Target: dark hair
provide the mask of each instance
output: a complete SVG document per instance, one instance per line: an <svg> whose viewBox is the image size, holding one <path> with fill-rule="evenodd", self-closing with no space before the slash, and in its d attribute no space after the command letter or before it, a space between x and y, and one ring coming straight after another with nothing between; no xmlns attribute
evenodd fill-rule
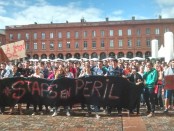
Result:
<svg viewBox="0 0 174 131"><path fill-rule="evenodd" d="M118 60L116 59L111 60L115 62L118 63Z"/></svg>

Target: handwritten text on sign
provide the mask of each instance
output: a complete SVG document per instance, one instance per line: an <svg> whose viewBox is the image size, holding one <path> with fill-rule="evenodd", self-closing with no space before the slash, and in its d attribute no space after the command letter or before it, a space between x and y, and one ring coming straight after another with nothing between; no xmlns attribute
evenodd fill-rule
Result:
<svg viewBox="0 0 174 131"><path fill-rule="evenodd" d="M22 41L20 41L8 44L2 46L2 48L4 52L10 61L11 60L16 60L17 59L26 57L25 43L23 39Z"/></svg>

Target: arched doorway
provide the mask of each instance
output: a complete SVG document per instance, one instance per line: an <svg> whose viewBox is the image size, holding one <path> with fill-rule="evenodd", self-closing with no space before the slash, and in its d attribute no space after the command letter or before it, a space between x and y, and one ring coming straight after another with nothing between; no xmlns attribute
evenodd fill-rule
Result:
<svg viewBox="0 0 174 131"><path fill-rule="evenodd" d="M41 57L41 59L46 59L47 57L47 55L46 54L42 54Z"/></svg>
<svg viewBox="0 0 174 131"><path fill-rule="evenodd" d="M131 52L127 52L127 53L126 57L129 58L133 58L133 53Z"/></svg>
<svg viewBox="0 0 174 131"><path fill-rule="evenodd" d="M63 59L63 57L64 57L62 53L59 53L57 56L58 58Z"/></svg>
<svg viewBox="0 0 174 131"><path fill-rule="evenodd" d="M115 58L115 53L114 52L110 52L109 55L109 57L114 58Z"/></svg>
<svg viewBox="0 0 174 131"><path fill-rule="evenodd" d="M80 54L79 53L75 53L74 56L74 58L80 59Z"/></svg>
<svg viewBox="0 0 174 131"><path fill-rule="evenodd" d="M72 54L71 53L67 53L66 55L66 59L72 58Z"/></svg>
<svg viewBox="0 0 174 131"><path fill-rule="evenodd" d="M26 55L25 60L29 60L31 57L28 53L27 56Z"/></svg>
<svg viewBox="0 0 174 131"><path fill-rule="evenodd" d="M136 54L136 57L143 57L143 56L142 52L138 51Z"/></svg>
<svg viewBox="0 0 174 131"><path fill-rule="evenodd" d="M98 56L96 52L94 52L91 54L91 58L98 58Z"/></svg>
<svg viewBox="0 0 174 131"><path fill-rule="evenodd" d="M118 54L118 58L120 58L124 57L124 53L123 52L119 52Z"/></svg>
<svg viewBox="0 0 174 131"><path fill-rule="evenodd" d="M33 57L33 59L39 59L39 58L38 54L34 54Z"/></svg>
<svg viewBox="0 0 174 131"><path fill-rule="evenodd" d="M103 52L101 53L100 54L100 58L101 60L106 58L106 54L107 53Z"/></svg>
<svg viewBox="0 0 174 131"><path fill-rule="evenodd" d="M85 58L89 59L89 54L88 53L84 53L83 56L83 58Z"/></svg>
<svg viewBox="0 0 174 131"><path fill-rule="evenodd" d="M51 60L55 59L55 55L54 54L50 54L49 57L49 59L53 59Z"/></svg>
<svg viewBox="0 0 174 131"><path fill-rule="evenodd" d="M147 58L151 56L151 52L150 51L146 51L148 52L145 52L145 58Z"/></svg>

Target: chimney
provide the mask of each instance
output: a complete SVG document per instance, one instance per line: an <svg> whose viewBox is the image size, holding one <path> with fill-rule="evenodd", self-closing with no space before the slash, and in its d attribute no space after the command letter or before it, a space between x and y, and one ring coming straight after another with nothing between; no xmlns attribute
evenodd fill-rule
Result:
<svg viewBox="0 0 174 131"><path fill-rule="evenodd" d="M135 16L132 16L132 20L135 20Z"/></svg>
<svg viewBox="0 0 174 131"><path fill-rule="evenodd" d="M84 23L85 21L84 17L81 18L81 23Z"/></svg>
<svg viewBox="0 0 174 131"><path fill-rule="evenodd" d="M108 16L107 18L106 16L106 22L110 21L109 20Z"/></svg>
<svg viewBox="0 0 174 131"><path fill-rule="evenodd" d="M163 16L159 15L159 19L162 19L162 17Z"/></svg>

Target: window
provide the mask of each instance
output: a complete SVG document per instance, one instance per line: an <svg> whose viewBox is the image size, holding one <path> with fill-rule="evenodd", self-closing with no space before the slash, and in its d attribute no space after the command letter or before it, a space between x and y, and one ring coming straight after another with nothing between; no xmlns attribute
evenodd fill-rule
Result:
<svg viewBox="0 0 174 131"><path fill-rule="evenodd" d="M29 35L30 34L26 33L26 40L29 40Z"/></svg>
<svg viewBox="0 0 174 131"><path fill-rule="evenodd" d="M50 39L53 39L54 37L54 35L52 31L50 34Z"/></svg>
<svg viewBox="0 0 174 131"><path fill-rule="evenodd" d="M42 33L41 35L42 39L45 39L46 35L45 37L45 33Z"/></svg>
<svg viewBox="0 0 174 131"><path fill-rule="evenodd" d="M119 40L118 45L119 47L123 47L123 40Z"/></svg>
<svg viewBox="0 0 174 131"><path fill-rule="evenodd" d="M70 44L69 40L66 44L66 46L69 50L70 46Z"/></svg>
<svg viewBox="0 0 174 131"><path fill-rule="evenodd" d="M37 43L34 43L34 50L37 50Z"/></svg>
<svg viewBox="0 0 174 131"><path fill-rule="evenodd" d="M29 50L29 43L26 43L26 50Z"/></svg>
<svg viewBox="0 0 174 131"><path fill-rule="evenodd" d="M79 48L79 43L77 42L75 42L75 47L76 49Z"/></svg>
<svg viewBox="0 0 174 131"><path fill-rule="evenodd" d="M34 36L34 40L38 39L37 38L37 33L33 33L35 34L32 36Z"/></svg>
<svg viewBox="0 0 174 131"><path fill-rule="evenodd" d="M79 32L75 32L75 38L79 38Z"/></svg>
<svg viewBox="0 0 174 131"><path fill-rule="evenodd" d="M45 42L42 42L42 46L41 44L42 48L42 50L45 50L46 49L46 45Z"/></svg>
<svg viewBox="0 0 174 131"><path fill-rule="evenodd" d="M146 28L146 34L149 35L150 33L150 28Z"/></svg>
<svg viewBox="0 0 174 131"><path fill-rule="evenodd" d="M101 47L104 48L105 46L104 40L101 40Z"/></svg>
<svg viewBox="0 0 174 131"><path fill-rule="evenodd" d="M66 36L69 40L70 36L70 32L67 32L66 35Z"/></svg>
<svg viewBox="0 0 174 131"><path fill-rule="evenodd" d="M84 48L87 48L87 41L84 41Z"/></svg>
<svg viewBox="0 0 174 131"><path fill-rule="evenodd" d="M132 40L129 39L128 42L128 47L132 47Z"/></svg>
<svg viewBox="0 0 174 131"><path fill-rule="evenodd" d="M52 42L50 42L50 50L54 50L54 43Z"/></svg>
<svg viewBox="0 0 174 131"><path fill-rule="evenodd" d="M150 47L150 42L151 44L150 39L151 38L147 38L146 41L147 48L148 47Z"/></svg>
<svg viewBox="0 0 174 131"><path fill-rule="evenodd" d="M160 34L160 32L159 28L156 28L155 30L155 34L158 35Z"/></svg>
<svg viewBox="0 0 174 131"><path fill-rule="evenodd" d="M58 38L62 38L62 33L60 32L58 32Z"/></svg>
<svg viewBox="0 0 174 131"><path fill-rule="evenodd" d="M105 33L102 29L101 31L100 34L101 32L101 37L104 37Z"/></svg>
<svg viewBox="0 0 174 131"><path fill-rule="evenodd" d="M140 39L137 39L136 46L139 47L141 46L141 42Z"/></svg>
<svg viewBox="0 0 174 131"><path fill-rule="evenodd" d="M169 30L169 28L167 26L165 29L165 32L168 32Z"/></svg>
<svg viewBox="0 0 174 131"><path fill-rule="evenodd" d="M141 31L142 30L138 29L136 31L137 36L140 36L141 35Z"/></svg>
<svg viewBox="0 0 174 131"><path fill-rule="evenodd" d="M110 47L113 48L114 46L114 40L110 40Z"/></svg>
<svg viewBox="0 0 174 131"><path fill-rule="evenodd" d="M85 39L87 36L87 31L84 31L83 35Z"/></svg>
<svg viewBox="0 0 174 131"><path fill-rule="evenodd" d="M58 48L61 49L62 47L62 42L59 42L58 44Z"/></svg>
<svg viewBox="0 0 174 131"><path fill-rule="evenodd" d="M114 30L110 30L109 32L109 36L114 36Z"/></svg>
<svg viewBox="0 0 174 131"><path fill-rule="evenodd" d="M21 39L21 35L22 34L18 33L17 38L19 41Z"/></svg>
<svg viewBox="0 0 174 131"><path fill-rule="evenodd" d="M92 48L96 48L96 41L92 41Z"/></svg>
<svg viewBox="0 0 174 131"><path fill-rule="evenodd" d="M122 35L122 30L118 30L118 36L122 36L123 34Z"/></svg>
<svg viewBox="0 0 174 131"><path fill-rule="evenodd" d="M13 34L10 34L9 38L10 36L10 40L13 40Z"/></svg>
<svg viewBox="0 0 174 131"><path fill-rule="evenodd" d="M131 36L131 29L128 29L127 31L127 35L130 36Z"/></svg>
<svg viewBox="0 0 174 131"><path fill-rule="evenodd" d="M94 31L92 31L92 37L96 37L96 32Z"/></svg>

